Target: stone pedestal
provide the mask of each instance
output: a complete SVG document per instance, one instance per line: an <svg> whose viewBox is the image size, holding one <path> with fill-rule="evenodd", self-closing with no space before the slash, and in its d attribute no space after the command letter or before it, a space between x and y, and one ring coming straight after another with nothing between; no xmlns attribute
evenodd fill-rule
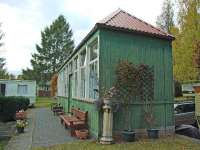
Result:
<svg viewBox="0 0 200 150"><path fill-rule="evenodd" d="M113 142L112 134L113 126L113 114L112 109L110 105L106 103L104 103L103 110L103 131L102 136L100 140L100 143L103 144L112 144Z"/></svg>

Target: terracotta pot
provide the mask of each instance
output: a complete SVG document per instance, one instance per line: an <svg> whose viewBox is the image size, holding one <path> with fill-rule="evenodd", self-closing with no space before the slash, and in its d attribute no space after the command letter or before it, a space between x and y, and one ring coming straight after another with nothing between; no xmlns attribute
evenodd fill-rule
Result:
<svg viewBox="0 0 200 150"><path fill-rule="evenodd" d="M195 93L200 93L200 86L193 86L193 87L195 91Z"/></svg>
<svg viewBox="0 0 200 150"><path fill-rule="evenodd" d="M17 120L22 120L28 118L26 116L26 112L16 112L16 117L15 115L16 119Z"/></svg>
<svg viewBox="0 0 200 150"><path fill-rule="evenodd" d="M80 130L75 130L75 132L76 136L80 139L87 139L89 135L89 134L88 130L84 129Z"/></svg>

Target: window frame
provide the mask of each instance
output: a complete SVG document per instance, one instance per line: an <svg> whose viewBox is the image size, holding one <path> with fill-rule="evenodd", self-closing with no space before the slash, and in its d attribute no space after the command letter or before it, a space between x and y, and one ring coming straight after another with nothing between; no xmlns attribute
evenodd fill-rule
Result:
<svg viewBox="0 0 200 150"><path fill-rule="evenodd" d="M90 87L89 83L90 69L90 65L96 62L97 62L97 73L98 83L99 83L99 52L100 46L99 39L99 35L86 42L78 51L78 52L71 57L69 61L64 65L67 66L68 66L67 73L65 74L67 81L67 91L69 87L68 82L69 78L69 74L73 74L72 81L72 98L75 99L86 101L94 101L99 99L94 99L90 98ZM97 57L91 61L90 60L90 45L92 45L95 41L97 45ZM82 96L81 85L81 69L84 69L85 71L85 86L84 97ZM81 54L84 50L86 52L85 56L85 60L84 64L81 65ZM73 65L73 67L72 72L69 72L69 65L72 61ZM75 75L77 72L77 90L75 93L75 85L76 83L75 79ZM75 59L78 58L77 61L77 67L76 69ZM67 93L66 96L67 98L69 93ZM61 73L63 69L62 69L59 74ZM98 88L99 88L99 84L98 84ZM62 83L61 83L62 85L64 84ZM63 85L62 87L64 88ZM63 82L62 80L61 82ZM64 82L66 82L65 80Z"/></svg>
<svg viewBox="0 0 200 150"><path fill-rule="evenodd" d="M96 99L90 97L90 92L89 94L90 90L90 84L89 86L90 82L90 65L97 63L97 79L98 81L96 82L99 82L99 37L97 37L88 44L89 57L88 61L89 59L88 68L89 68L88 71L88 99L92 101L98 100L99 95L98 94L97 99ZM93 44L97 43L95 44L97 44L97 56L96 58L91 60L91 48ZM98 84L97 86L99 86ZM99 87L98 88L99 90Z"/></svg>
<svg viewBox="0 0 200 150"><path fill-rule="evenodd" d="M21 96L26 95L28 95L28 85L26 84L18 84L17 87L17 94ZM21 93L19 92L20 88L18 87L26 87L25 90L26 88L26 92L25 93Z"/></svg>

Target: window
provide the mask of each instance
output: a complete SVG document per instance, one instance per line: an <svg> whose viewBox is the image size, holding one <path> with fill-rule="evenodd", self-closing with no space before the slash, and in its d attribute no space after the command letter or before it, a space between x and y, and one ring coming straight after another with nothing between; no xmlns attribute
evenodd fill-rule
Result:
<svg viewBox="0 0 200 150"><path fill-rule="evenodd" d="M0 84L0 96L5 96L6 86L6 84Z"/></svg>
<svg viewBox="0 0 200 150"><path fill-rule="evenodd" d="M97 65L97 61L93 62L95 63L90 64L90 68L89 81L89 97L93 99L97 99L98 93L98 72Z"/></svg>
<svg viewBox="0 0 200 150"><path fill-rule="evenodd" d="M80 66L85 66L86 64L86 50L83 50L80 54Z"/></svg>
<svg viewBox="0 0 200 150"><path fill-rule="evenodd" d="M194 112L195 110L195 105L193 104L185 104L184 106L184 110L185 114L187 112Z"/></svg>
<svg viewBox="0 0 200 150"><path fill-rule="evenodd" d="M98 97L98 43L96 39L89 47L90 53L90 57L89 61L90 59L89 66L89 98L94 99L96 100Z"/></svg>
<svg viewBox="0 0 200 150"><path fill-rule="evenodd" d="M78 68L78 58L77 56L74 60L74 69L77 70Z"/></svg>
<svg viewBox="0 0 200 150"><path fill-rule="evenodd" d="M71 61L69 64L69 72L71 75L73 68L73 63Z"/></svg>
<svg viewBox="0 0 200 150"><path fill-rule="evenodd" d="M65 78L63 82L64 83L64 87L65 91L64 92L64 96L68 96L68 71L69 69L68 64L65 69L65 70L64 74Z"/></svg>
<svg viewBox="0 0 200 150"><path fill-rule="evenodd" d="M75 72L74 75L74 96L77 97L78 95L78 72Z"/></svg>
<svg viewBox="0 0 200 150"><path fill-rule="evenodd" d="M86 88L85 90L86 85L85 87L86 83L86 79L85 72L85 68L81 68L81 97L84 98L85 98L85 97Z"/></svg>
<svg viewBox="0 0 200 150"><path fill-rule="evenodd" d="M76 97L78 96L78 55L74 60L74 83L73 86L74 84L73 96Z"/></svg>
<svg viewBox="0 0 200 150"><path fill-rule="evenodd" d="M28 86L26 85L18 85L18 87L17 91L19 95L26 95L28 92Z"/></svg>
<svg viewBox="0 0 200 150"><path fill-rule="evenodd" d="M97 50L98 52L97 45L97 40L91 44L90 47L90 61L91 61L97 58Z"/></svg>
<svg viewBox="0 0 200 150"><path fill-rule="evenodd" d="M86 90L86 49L84 49L80 54L80 77L81 75L80 80L81 78L80 83L80 94L81 98L85 98L86 94L85 96Z"/></svg>

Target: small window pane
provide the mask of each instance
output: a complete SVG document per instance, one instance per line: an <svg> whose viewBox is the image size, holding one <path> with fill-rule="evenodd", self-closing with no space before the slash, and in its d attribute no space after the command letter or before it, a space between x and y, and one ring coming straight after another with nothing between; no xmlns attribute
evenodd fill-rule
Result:
<svg viewBox="0 0 200 150"><path fill-rule="evenodd" d="M74 69L77 70L78 66L78 58L77 56L74 60Z"/></svg>
<svg viewBox="0 0 200 150"><path fill-rule="evenodd" d="M19 95L22 96L28 93L28 86L26 85L18 85L18 89L17 90Z"/></svg>
<svg viewBox="0 0 200 150"><path fill-rule="evenodd" d="M69 68L69 72L72 73L73 65L72 61L71 63L70 61Z"/></svg>
<svg viewBox="0 0 200 150"><path fill-rule="evenodd" d="M85 98L85 82L86 84L85 77L85 68L82 68L81 71L81 97L84 98Z"/></svg>
<svg viewBox="0 0 200 150"><path fill-rule="evenodd" d="M97 65L97 61L93 62L95 63L90 64L90 68L89 81L89 97L92 99L97 99L98 97L98 74Z"/></svg>
<svg viewBox="0 0 200 150"><path fill-rule="evenodd" d="M74 96L77 97L78 95L77 96L78 90L78 73L76 71L74 74Z"/></svg>
<svg viewBox="0 0 200 150"><path fill-rule="evenodd" d="M80 57L80 66L85 66L86 62L86 50L82 51L84 52L81 52Z"/></svg>
<svg viewBox="0 0 200 150"><path fill-rule="evenodd" d="M96 41L93 43L92 44L90 47L90 61L91 61L97 58L97 52L98 46L97 45L97 41Z"/></svg>

